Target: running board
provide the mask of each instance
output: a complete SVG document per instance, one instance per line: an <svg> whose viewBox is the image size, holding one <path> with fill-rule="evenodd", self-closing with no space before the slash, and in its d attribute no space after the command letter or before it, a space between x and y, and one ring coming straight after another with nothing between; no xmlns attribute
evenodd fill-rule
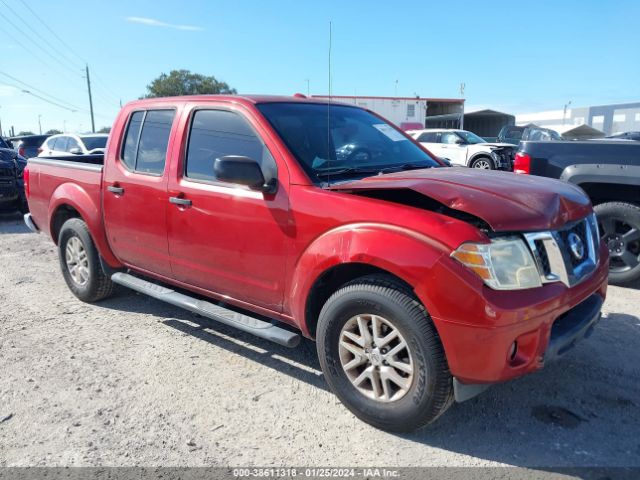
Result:
<svg viewBox="0 0 640 480"><path fill-rule="evenodd" d="M160 300L232 327L290 348L296 347L300 342L299 335L262 320L242 314L207 301L197 299L160 285L155 284L123 272L117 272L110 277L113 282Z"/></svg>

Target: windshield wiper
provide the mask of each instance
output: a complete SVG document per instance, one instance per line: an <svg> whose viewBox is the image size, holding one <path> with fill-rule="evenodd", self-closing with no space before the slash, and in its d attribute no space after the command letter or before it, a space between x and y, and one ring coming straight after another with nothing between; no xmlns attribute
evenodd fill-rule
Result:
<svg viewBox="0 0 640 480"><path fill-rule="evenodd" d="M405 163L405 164L389 166L378 169L379 173L384 173L394 171L400 171L418 169L422 169L431 168L431 165L411 163Z"/></svg>
<svg viewBox="0 0 640 480"><path fill-rule="evenodd" d="M340 168L333 170L327 169L321 170L317 170L316 173L319 176L325 176L366 173L375 174L381 174L394 171L399 171L417 169L431 168L432 165L411 163L406 163L404 164L375 167L371 166L367 167L350 167Z"/></svg>

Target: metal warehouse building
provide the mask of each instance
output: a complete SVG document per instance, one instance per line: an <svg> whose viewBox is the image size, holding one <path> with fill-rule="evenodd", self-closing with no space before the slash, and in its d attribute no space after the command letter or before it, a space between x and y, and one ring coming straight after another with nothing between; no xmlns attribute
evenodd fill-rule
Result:
<svg viewBox="0 0 640 480"><path fill-rule="evenodd" d="M640 102L635 103L616 104L574 108L565 110L556 110L533 113L516 114L516 125L523 125L534 123L542 127L553 128L562 125L587 125L600 131L607 135L627 131L640 131Z"/></svg>

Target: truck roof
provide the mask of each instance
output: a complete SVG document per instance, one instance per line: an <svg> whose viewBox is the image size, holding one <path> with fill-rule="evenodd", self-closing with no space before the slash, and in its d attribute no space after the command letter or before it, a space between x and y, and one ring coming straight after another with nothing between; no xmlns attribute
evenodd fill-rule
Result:
<svg viewBox="0 0 640 480"><path fill-rule="evenodd" d="M249 104L274 103L302 103L325 104L329 103L328 99L311 98L301 94L296 94L291 96L281 95L256 95L252 94L246 95L223 95L212 94L208 95L195 95L168 97L159 97L136 100L127 104L133 106L151 104L166 103L189 102L224 101ZM348 106L355 106L352 104L341 102L334 102L332 99L331 104L338 104Z"/></svg>

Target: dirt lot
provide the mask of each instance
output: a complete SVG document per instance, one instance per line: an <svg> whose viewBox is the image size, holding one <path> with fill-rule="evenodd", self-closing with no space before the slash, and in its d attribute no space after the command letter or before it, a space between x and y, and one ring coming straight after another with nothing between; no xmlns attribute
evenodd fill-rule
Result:
<svg viewBox="0 0 640 480"><path fill-rule="evenodd" d="M316 360L314 343L306 342L298 349L291 350L245 335L124 289L111 299L93 306L79 302L68 290L59 272L55 248L46 236L28 233L17 216L2 216L0 224L0 466L56 465L235 466L259 465L338 466L475 466L504 464L522 466L640 466L640 289L611 287L604 311L606 316L595 333L560 361L529 377L495 387L467 403L456 405L434 425L410 435L394 435L378 431L355 419L327 389Z"/></svg>

